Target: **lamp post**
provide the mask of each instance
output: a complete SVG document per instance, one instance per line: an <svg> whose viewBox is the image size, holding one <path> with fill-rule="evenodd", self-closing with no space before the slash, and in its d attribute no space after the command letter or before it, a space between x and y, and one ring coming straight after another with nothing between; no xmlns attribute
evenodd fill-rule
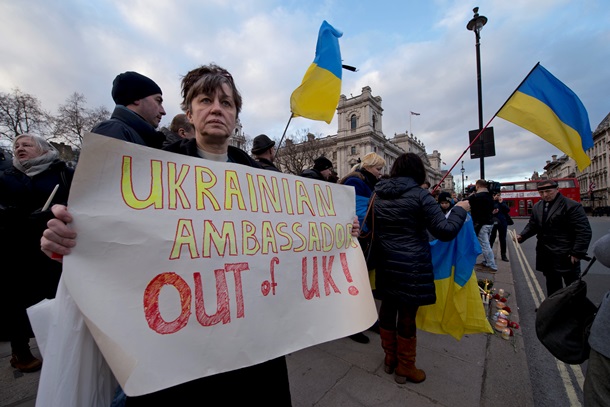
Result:
<svg viewBox="0 0 610 407"><path fill-rule="evenodd" d="M462 159L461 164L461 168L462 182L462 197L463 197L465 192L464 179L464 175L465 171L464 166L464 162Z"/></svg>
<svg viewBox="0 0 610 407"><path fill-rule="evenodd" d="M475 45L476 51L477 77L478 104L479 133L483 128L482 92L481 75L480 50L480 32L488 20L485 16L480 16L478 13L479 8L475 7L473 10L474 14L473 18L467 23L467 29L474 32L476 41ZM480 178L485 180L484 167L484 158L485 152L484 143L484 139L481 134L480 139L481 150L480 165Z"/></svg>

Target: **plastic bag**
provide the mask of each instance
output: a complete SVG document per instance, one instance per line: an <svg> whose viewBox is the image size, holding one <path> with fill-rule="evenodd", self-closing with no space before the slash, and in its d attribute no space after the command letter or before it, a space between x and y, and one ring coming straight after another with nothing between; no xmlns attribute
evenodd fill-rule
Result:
<svg viewBox="0 0 610 407"><path fill-rule="evenodd" d="M43 365L37 394L36 407L79 407L83 406L100 407L109 407L118 384L89 331L84 321L83 316L67 290L62 278L59 283L55 299L43 301L29 308L28 313L43 359Z"/></svg>

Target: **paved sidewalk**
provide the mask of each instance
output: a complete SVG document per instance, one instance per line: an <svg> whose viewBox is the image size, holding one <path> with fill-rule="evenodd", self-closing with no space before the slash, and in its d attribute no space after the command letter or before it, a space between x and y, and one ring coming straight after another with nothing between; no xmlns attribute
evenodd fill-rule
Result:
<svg viewBox="0 0 610 407"><path fill-rule="evenodd" d="M368 344L359 344L348 338L339 339L302 350L287 356L293 403L293 407L382 406L425 406L495 407L503 405L526 407L534 405L522 337L518 329L515 336L509 340L502 339L499 333L466 335L459 342L450 336L418 331L417 366L426 371L427 379L421 384L408 383L403 385L395 383L393 376L385 373L383 369L383 355L379 335L368 330L366 334L372 341ZM22 374L9 366L10 348L8 342L0 342L0 407L34 407L39 373ZM511 318L518 322L518 311L510 263L499 260L497 273L477 272L477 278L494 280L494 286L512 294L507 300L512 310ZM39 354L33 340L33 353Z"/></svg>

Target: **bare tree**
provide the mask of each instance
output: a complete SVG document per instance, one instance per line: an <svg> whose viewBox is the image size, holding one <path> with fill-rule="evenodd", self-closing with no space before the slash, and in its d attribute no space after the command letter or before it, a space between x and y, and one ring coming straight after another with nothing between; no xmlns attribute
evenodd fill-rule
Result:
<svg viewBox="0 0 610 407"><path fill-rule="evenodd" d="M106 107L101 106L91 109L86 108L86 99L83 94L75 92L67 98L65 104L59 106L57 115L54 119L53 133L53 137L79 148L81 144L84 134L92 129L94 125L110 117L110 113Z"/></svg>
<svg viewBox="0 0 610 407"><path fill-rule="evenodd" d="M287 137L284 143L282 143L275 158L275 163L283 172L297 175L301 174L303 170L312 166L315 159L323 155L328 157L332 152L331 146L323 140L321 140L322 134L315 135L309 132L309 129L300 129L293 135Z"/></svg>
<svg viewBox="0 0 610 407"><path fill-rule="evenodd" d="M44 137L48 131L52 120L50 114L43 110L40 102L35 96L21 92L17 87L10 93L6 93L0 92L0 135L4 138L12 142L18 135L26 133L33 133Z"/></svg>

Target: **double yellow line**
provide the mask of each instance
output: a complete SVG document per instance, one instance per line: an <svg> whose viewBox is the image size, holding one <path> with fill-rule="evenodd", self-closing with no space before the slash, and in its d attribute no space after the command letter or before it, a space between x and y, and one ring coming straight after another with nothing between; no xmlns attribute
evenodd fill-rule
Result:
<svg viewBox="0 0 610 407"><path fill-rule="evenodd" d="M534 302L537 309L546 297L520 245L516 240L517 232L513 229L509 229L508 234L515 250L519 264ZM580 366L567 364L555 359L559 373L563 383L571 407L582 405L578 398L576 391L571 378L572 375L580 388L581 395L583 390L584 378Z"/></svg>

